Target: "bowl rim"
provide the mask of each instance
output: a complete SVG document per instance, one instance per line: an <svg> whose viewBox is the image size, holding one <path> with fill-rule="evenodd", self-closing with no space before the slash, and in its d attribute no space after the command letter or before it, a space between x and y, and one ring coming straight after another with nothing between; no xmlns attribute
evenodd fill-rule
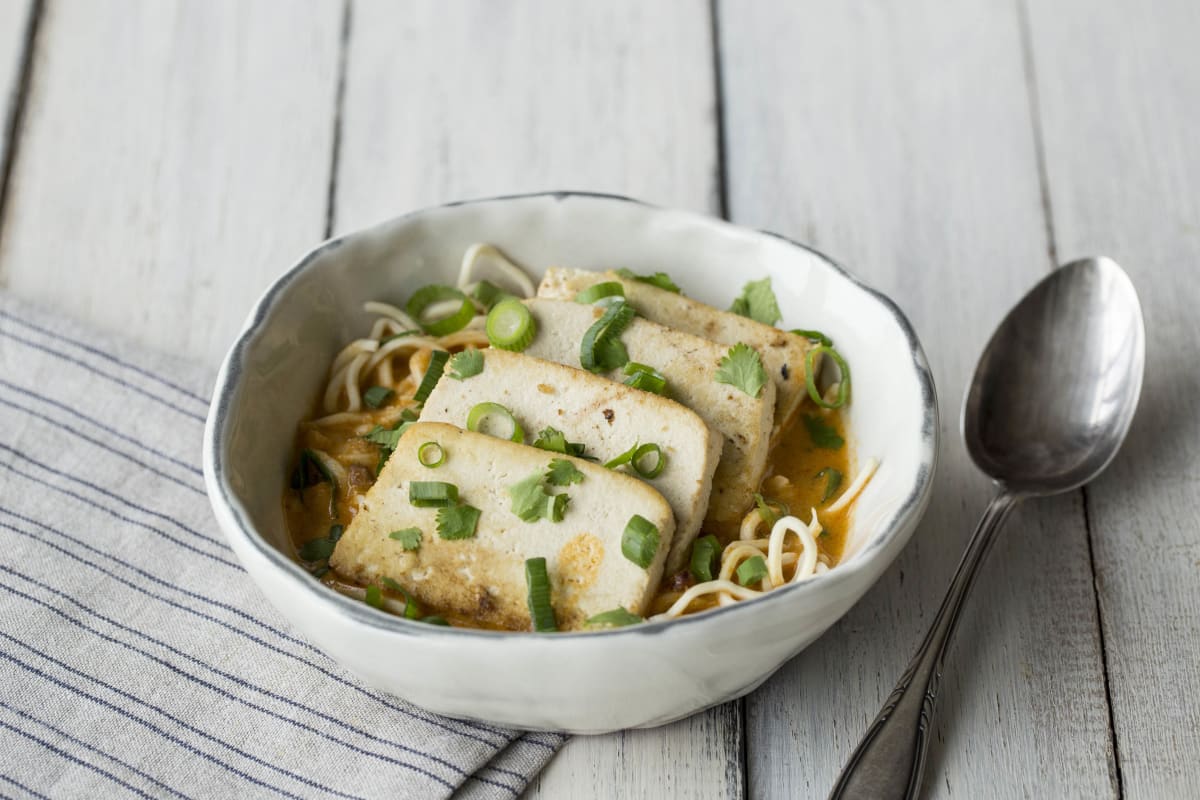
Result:
<svg viewBox="0 0 1200 800"><path fill-rule="evenodd" d="M454 201L414 210L323 241L302 257L270 285L258 299L219 369L205 426L203 448L203 468L210 505L228 538L234 531L299 590L306 592L352 622L404 637L425 638L434 637L473 638L522 646L533 638L540 642L577 641L581 638L655 636L720 620L736 625L735 619L770 604L796 602L815 593L830 592L874 567L876 558L923 508L930 494L938 458L938 407L934 381L923 350L910 322L894 301L815 248L769 230L751 228L697 212L660 206L622 195L582 190L559 190L501 195ZM788 584L756 598L650 625L642 624L602 630L560 632L553 636L526 631L505 631L432 625L381 612L324 587L299 565L263 538L231 488L224 466L226 433L232 401L240 388L245 355L287 288L322 255L337 248L349 239L447 208L545 198L561 201L576 199L635 204L651 212L684 216L699 224L771 237L816 257L820 268L827 269L881 305L891 315L905 336L920 390L923 410L919 447L920 462L904 499L883 525L883 530L847 563L798 584Z"/></svg>

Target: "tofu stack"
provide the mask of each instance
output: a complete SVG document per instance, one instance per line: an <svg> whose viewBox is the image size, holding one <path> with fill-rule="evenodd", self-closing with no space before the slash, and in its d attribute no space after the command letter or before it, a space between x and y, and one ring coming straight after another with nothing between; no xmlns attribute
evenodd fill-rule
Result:
<svg viewBox="0 0 1200 800"><path fill-rule="evenodd" d="M661 578L665 557L675 529L673 512L661 494L640 480L594 463L438 423L416 422L405 431L363 504L337 545L329 564L341 574L368 585L391 578L426 606L470 618L487 627L529 631L531 618L526 599L525 560L544 556L559 630L580 630L587 618L621 606L636 614L644 614ZM563 520L526 522L513 513L509 487L547 469L551 459L564 459L583 475L579 482L563 488L570 498ZM479 510L475 531L470 537L447 539L438 533L439 508L416 506L409 500L413 482L438 481L457 486L457 501ZM622 553L622 536L633 514L655 525L660 538L647 567L639 566ZM436 469L423 466L417 451L427 442L436 442L446 457ZM415 529L420 532L419 544L411 549L390 534Z"/></svg>

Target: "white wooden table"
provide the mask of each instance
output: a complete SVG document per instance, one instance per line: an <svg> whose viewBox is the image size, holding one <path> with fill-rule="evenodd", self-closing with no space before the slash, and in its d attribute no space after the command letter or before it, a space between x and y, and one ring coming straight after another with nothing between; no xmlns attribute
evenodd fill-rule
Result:
<svg viewBox="0 0 1200 800"><path fill-rule="evenodd" d="M664 728L572 740L529 791L529 797L822 797L929 622L989 488L969 463L956 431L957 408L974 360L1003 311L1055 263L1094 252L1114 256L1135 278L1148 318L1148 364L1142 406L1125 448L1106 475L1082 493L1029 505L1014 518L969 606L948 667L926 786L929 797L1184 797L1200 791L1200 120L1200 4L1194 0L718 1L390 2L371 0L0 0L0 94L6 115L0 149L0 287L215 366L259 290L317 240L417 207L467 197L566 187L618 192L777 230L827 251L898 301L915 323L937 376L943 415L942 465L929 514L900 560L844 620L749 698Z"/></svg>

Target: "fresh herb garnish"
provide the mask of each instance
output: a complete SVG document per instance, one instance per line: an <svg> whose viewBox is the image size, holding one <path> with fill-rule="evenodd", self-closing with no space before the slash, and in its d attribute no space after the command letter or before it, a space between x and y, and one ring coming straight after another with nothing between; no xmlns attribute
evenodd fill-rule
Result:
<svg viewBox="0 0 1200 800"><path fill-rule="evenodd" d="M544 484L547 475L541 472L536 472L508 488L512 502L511 511L525 522L534 522L543 518L557 523L562 520L570 496L563 494L551 494L546 491Z"/></svg>
<svg viewBox="0 0 1200 800"><path fill-rule="evenodd" d="M826 485L822 497L821 502L826 503L836 494L843 481L843 473L832 467L828 467L819 471L815 477L820 480L823 476L826 480Z"/></svg>
<svg viewBox="0 0 1200 800"><path fill-rule="evenodd" d="M386 387L376 385L368 388L362 395L363 401L369 408L377 409L390 401L395 394L393 390Z"/></svg>
<svg viewBox="0 0 1200 800"><path fill-rule="evenodd" d="M583 304L593 304L599 301L612 302L625 297L623 285L615 281L607 281L594 284L577 293L574 298L575 302Z"/></svg>
<svg viewBox="0 0 1200 800"><path fill-rule="evenodd" d="M713 581L713 566L720 551L719 543L714 535L708 534L695 540L692 551L689 568L692 575L700 582Z"/></svg>
<svg viewBox="0 0 1200 800"><path fill-rule="evenodd" d="M553 632L558 629L551 601L551 593L545 557L526 559L525 570L527 589L527 603L531 618L533 630L537 632Z"/></svg>
<svg viewBox="0 0 1200 800"><path fill-rule="evenodd" d="M844 440L837 432L835 428L816 416L808 415L803 415L802 419L813 443L816 447L826 449L840 449L844 444Z"/></svg>
<svg viewBox="0 0 1200 800"><path fill-rule="evenodd" d="M496 303L488 313L485 323L485 332L491 345L500 349L516 352L520 352L526 349L536 335L537 325L529 309L518 298L506 298Z"/></svg>
<svg viewBox="0 0 1200 800"><path fill-rule="evenodd" d="M512 441L520 443L524 441L524 430L508 408L498 403L490 402L481 402L472 407L468 413L467 426L468 431L494 435L483 429L486 423L493 418L498 418L507 422L508 430L502 435L497 438L506 438Z"/></svg>
<svg viewBox="0 0 1200 800"><path fill-rule="evenodd" d="M405 551L414 551L419 549L422 541L423 535L420 529L413 527L390 532L388 538L398 541Z"/></svg>
<svg viewBox="0 0 1200 800"><path fill-rule="evenodd" d="M414 396L414 400L418 403L424 403L431 393L442 376L450 354L443 350L434 350L431 354L429 365Z"/></svg>
<svg viewBox="0 0 1200 800"><path fill-rule="evenodd" d="M806 371L806 388L811 399L820 407L830 409L843 407L849 400L851 384L850 370L846 361L838 352L831 347L824 345L809 349L805 359ZM826 355L833 360L839 371L837 395L832 402L826 401L819 391L815 383L816 359Z"/></svg>
<svg viewBox="0 0 1200 800"><path fill-rule="evenodd" d="M660 534L657 527L653 523L641 516L636 514L631 517L622 535L622 553L630 561L643 568L648 568L658 551L660 542Z"/></svg>
<svg viewBox="0 0 1200 800"><path fill-rule="evenodd" d="M681 294L681 290L665 272L656 272L650 275L638 275L626 268L616 270L617 274L624 278L639 281L673 293Z"/></svg>
<svg viewBox="0 0 1200 800"><path fill-rule="evenodd" d="M624 606L618 606L617 608L597 614L587 619L585 623L588 627L620 627L645 622L644 618L629 611Z"/></svg>
<svg viewBox="0 0 1200 800"><path fill-rule="evenodd" d="M416 601L404 587L392 578L385 576L380 579L384 587L401 595L405 601L404 617L410 619L417 619L420 615L420 610Z"/></svg>
<svg viewBox="0 0 1200 800"><path fill-rule="evenodd" d="M546 427L538 435L532 446L544 450L579 457L584 457L585 445L581 443L568 442L563 432L552 427Z"/></svg>
<svg viewBox="0 0 1200 800"><path fill-rule="evenodd" d="M450 624L444 617L437 615L429 615L420 619L421 622L434 625L445 626L450 626Z"/></svg>
<svg viewBox="0 0 1200 800"><path fill-rule="evenodd" d="M513 296L496 285L486 280L481 280L477 285L471 295L483 306L485 310L489 310L497 303L501 300Z"/></svg>
<svg viewBox="0 0 1200 800"><path fill-rule="evenodd" d="M794 329L789 332L804 337L811 341L827 347L832 347L833 343L831 339L819 330L799 329Z"/></svg>
<svg viewBox="0 0 1200 800"><path fill-rule="evenodd" d="M624 366L624 374L631 377L626 379L625 384L635 388L661 395L665 394L666 386L666 378L656 369L647 365L634 362L630 362Z"/></svg>
<svg viewBox="0 0 1200 800"><path fill-rule="evenodd" d="M418 462L423 466L431 469L439 467L446 459L446 451L440 444L434 441L427 441L418 447L417 454Z"/></svg>
<svg viewBox="0 0 1200 800"><path fill-rule="evenodd" d="M570 462L564 459L552 459L546 473L546 479L549 484L561 487L584 481L584 474Z"/></svg>
<svg viewBox="0 0 1200 800"><path fill-rule="evenodd" d="M416 507L448 507L458 502L458 487L450 483L438 481L412 481L409 485L409 496L410 504Z"/></svg>
<svg viewBox="0 0 1200 800"><path fill-rule="evenodd" d="M749 586L753 584L759 583L767 576L768 572L766 562L762 556L753 556L740 564L736 571L737 581L743 586Z"/></svg>
<svg viewBox="0 0 1200 800"><path fill-rule="evenodd" d="M484 370L484 357L481 351L474 349L468 349L454 355L449 360L449 370L446 374L453 379L461 381L479 374Z"/></svg>
<svg viewBox="0 0 1200 800"><path fill-rule="evenodd" d="M366 588L364 600L368 605L378 609L382 609L384 604L382 592L379 586L372 584Z"/></svg>
<svg viewBox="0 0 1200 800"><path fill-rule="evenodd" d="M739 297L734 300L729 310L742 316L748 317L766 325L774 325L780 321L782 317L776 298L771 285L771 278L767 277L758 281L751 281L745 284Z"/></svg>
<svg viewBox="0 0 1200 800"><path fill-rule="evenodd" d="M629 360L627 350L619 338L635 317L635 311L627 302L615 302L608 307L602 315L586 332L581 343L580 362L583 368L595 373L622 368Z"/></svg>
<svg viewBox="0 0 1200 800"><path fill-rule="evenodd" d="M781 517L790 513L788 506L780 501L766 501L761 494L755 493L754 498L757 507L763 520L767 525L772 527ZM774 507L778 505L778 510Z"/></svg>
<svg viewBox="0 0 1200 800"><path fill-rule="evenodd" d="M445 540L460 540L474 537L481 514L480 509L466 504L457 504L439 508L436 518L437 530L440 537Z"/></svg>
<svg viewBox="0 0 1200 800"><path fill-rule="evenodd" d="M476 315L475 305L461 291L453 287L435 284L431 284L417 290L409 300L406 306L407 313L428 333L434 336L444 336L466 327ZM426 319L422 316L426 309L434 305L439 305L448 301L459 301L458 309L445 316L434 320Z"/></svg>
<svg viewBox="0 0 1200 800"><path fill-rule="evenodd" d="M291 488L301 491L318 483L327 482L331 485L328 511L330 518L337 518L336 508L338 489L337 480L318 454L313 450L306 448L301 451L297 466L293 472L290 481Z"/></svg>
<svg viewBox="0 0 1200 800"><path fill-rule="evenodd" d="M767 381L767 375L758 352L743 343L738 343L732 347L720 361L716 375L717 382L734 386L753 398L757 398Z"/></svg>
<svg viewBox="0 0 1200 800"><path fill-rule="evenodd" d="M308 562L314 562L326 560L332 555L336 544L344 532L344 525L332 525L329 530L327 536L315 538L308 541L300 548L298 554L301 559Z"/></svg>
<svg viewBox="0 0 1200 800"><path fill-rule="evenodd" d="M381 425L374 426L363 438L372 443L379 445L380 453L376 468L376 476L380 473L394 450L403 434L416 418L408 408L401 414L401 420L392 428L386 428Z"/></svg>

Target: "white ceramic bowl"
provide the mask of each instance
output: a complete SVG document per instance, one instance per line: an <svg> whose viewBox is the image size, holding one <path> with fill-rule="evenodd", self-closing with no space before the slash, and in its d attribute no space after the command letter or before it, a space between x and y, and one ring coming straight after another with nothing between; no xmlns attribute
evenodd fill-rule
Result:
<svg viewBox="0 0 1200 800"><path fill-rule="evenodd" d="M832 625L865 593L904 546L927 505L937 449L937 413L933 383L915 333L896 306L817 252L779 237L690 213L656 208L623 198L580 193L554 193L457 203L422 211L322 244L279 279L258 302L221 368L205 434L204 470L212 507L238 558L272 603L302 634L367 683L436 712L526 728L592 732L663 724L749 692ZM502 633L430 626L388 615L322 587L293 560L280 504L297 422L308 412L333 356L345 342L363 333L371 322L360 306L368 299L404 300L414 287L431 282L453 283L464 249L476 241L492 242L537 276L549 265L667 272L693 297L725 308L746 280L771 275L787 327L815 328L828 332L853 368L850 439L859 460L878 457L882 465L858 501L843 563L824 575L771 592L762 598L674 621L603 632L554 634Z"/></svg>

